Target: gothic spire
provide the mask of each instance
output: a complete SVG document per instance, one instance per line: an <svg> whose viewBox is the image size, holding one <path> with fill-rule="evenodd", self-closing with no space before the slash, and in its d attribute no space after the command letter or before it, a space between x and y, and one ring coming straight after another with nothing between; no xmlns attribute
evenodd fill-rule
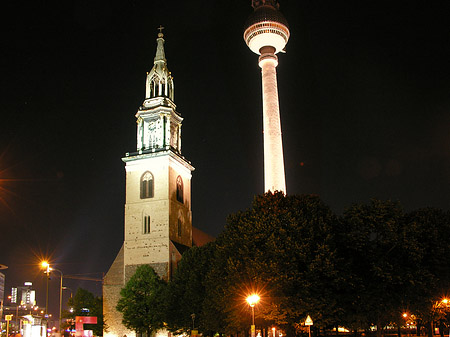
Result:
<svg viewBox="0 0 450 337"><path fill-rule="evenodd" d="M164 48L164 44L165 40L163 38L164 34L163 36L162 30L165 28L160 25L161 26L157 29L159 30L157 41L157 46L156 55L154 59L154 63L161 61L165 63L166 62Z"/></svg>
<svg viewBox="0 0 450 337"><path fill-rule="evenodd" d="M157 43L156 55L155 55L153 68L151 70L147 75L146 88L146 99L158 97L166 97L174 101L174 92L173 79L167 67L167 61L165 57L164 46L165 41L163 37L162 29L165 28L161 26L158 28L159 32L156 39Z"/></svg>

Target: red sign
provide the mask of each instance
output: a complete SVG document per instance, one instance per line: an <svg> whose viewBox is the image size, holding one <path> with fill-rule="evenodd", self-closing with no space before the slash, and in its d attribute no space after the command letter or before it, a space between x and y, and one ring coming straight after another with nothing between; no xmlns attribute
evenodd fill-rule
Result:
<svg viewBox="0 0 450 337"><path fill-rule="evenodd" d="M76 316L76 323L93 324L97 324L97 317L85 316Z"/></svg>
<svg viewBox="0 0 450 337"><path fill-rule="evenodd" d="M84 334L84 324L97 324L97 317L85 316L76 316L75 320L76 336L83 336Z"/></svg>

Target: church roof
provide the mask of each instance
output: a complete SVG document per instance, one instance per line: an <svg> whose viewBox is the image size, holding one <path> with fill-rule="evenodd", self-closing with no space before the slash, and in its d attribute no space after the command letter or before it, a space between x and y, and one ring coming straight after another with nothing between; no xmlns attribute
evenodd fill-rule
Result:
<svg viewBox="0 0 450 337"><path fill-rule="evenodd" d="M182 254L190 248L190 247L187 246L176 242L172 240L171 241L177 250L180 254L180 255L184 255Z"/></svg>
<svg viewBox="0 0 450 337"><path fill-rule="evenodd" d="M205 245L210 242L212 242L216 239L214 237L204 232L197 228L193 227L192 228L192 240L193 246L201 247L201 246Z"/></svg>

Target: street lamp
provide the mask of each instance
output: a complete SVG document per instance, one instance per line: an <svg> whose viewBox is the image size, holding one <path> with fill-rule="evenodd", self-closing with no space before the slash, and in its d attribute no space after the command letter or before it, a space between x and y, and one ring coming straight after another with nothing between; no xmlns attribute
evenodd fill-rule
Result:
<svg viewBox="0 0 450 337"><path fill-rule="evenodd" d="M70 292L70 298L71 300L73 296L73 292L71 288L64 286L63 285L62 290L69 290ZM73 313L73 308L69 308L69 312L72 313ZM66 323L68 323L68 319L66 319ZM72 304L73 306L73 303ZM60 324L61 326L61 323Z"/></svg>
<svg viewBox="0 0 450 337"><path fill-rule="evenodd" d="M47 261L42 261L41 263L41 267L46 270L43 272L47 275L46 286L46 298L45 315L49 314L48 313L48 284L50 267Z"/></svg>
<svg viewBox="0 0 450 337"><path fill-rule="evenodd" d="M61 288L64 290L70 290L70 298L74 297L73 296L73 292L71 288L64 286Z"/></svg>
<svg viewBox="0 0 450 337"><path fill-rule="evenodd" d="M193 324L193 328L192 328L194 331L195 327L195 318L196 316L194 312L192 315L191 313L191 316Z"/></svg>
<svg viewBox="0 0 450 337"><path fill-rule="evenodd" d="M260 299L259 295L255 294L252 294L246 298L247 303L249 304L252 309L252 320L251 333L251 337L255 337L255 317L254 308Z"/></svg>
<svg viewBox="0 0 450 337"><path fill-rule="evenodd" d="M59 311L59 331L61 331L62 302L63 279L63 273L61 270L54 268L50 267L49 263L45 261L41 263L42 267L46 267L47 279L47 305L48 303L48 281L49 273L52 271L56 271L60 273L60 282ZM48 310L46 304L46 311Z"/></svg>
<svg viewBox="0 0 450 337"><path fill-rule="evenodd" d="M55 268L50 268L51 271L56 271L60 273L60 286L59 311L59 331L61 331L62 309L62 299L63 281L63 275L62 271Z"/></svg>

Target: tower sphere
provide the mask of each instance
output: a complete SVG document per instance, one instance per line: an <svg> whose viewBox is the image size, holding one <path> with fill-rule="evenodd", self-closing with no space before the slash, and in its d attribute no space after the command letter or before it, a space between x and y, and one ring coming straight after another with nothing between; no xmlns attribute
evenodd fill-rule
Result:
<svg viewBox="0 0 450 337"><path fill-rule="evenodd" d="M261 54L260 48L269 46L275 48L275 54L283 50L288 41L290 34L287 21L277 7L269 3L272 1L263 1L261 5L255 6L254 4L254 11L247 20L244 33L244 39L249 48L256 54Z"/></svg>

